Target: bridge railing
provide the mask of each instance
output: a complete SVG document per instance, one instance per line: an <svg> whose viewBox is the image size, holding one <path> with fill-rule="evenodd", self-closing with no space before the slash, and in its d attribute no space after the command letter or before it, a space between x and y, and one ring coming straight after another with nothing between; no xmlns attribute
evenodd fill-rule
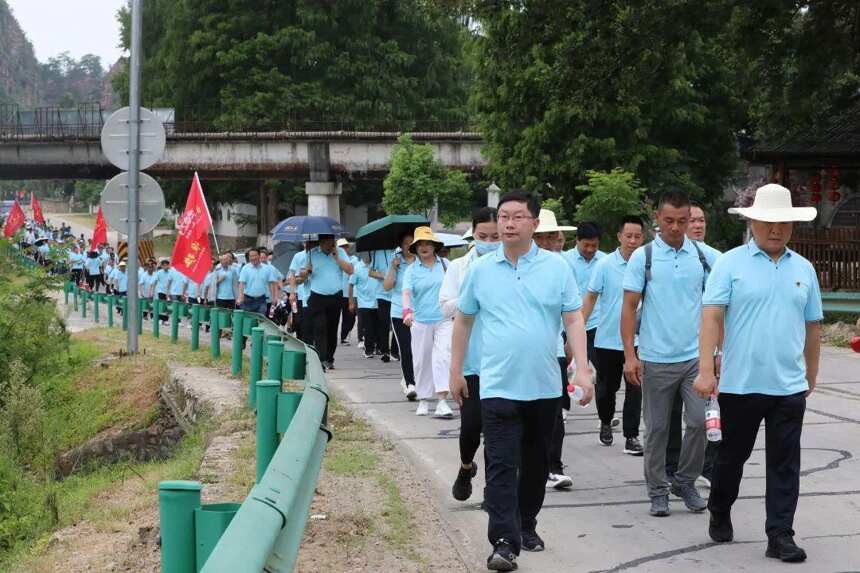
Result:
<svg viewBox="0 0 860 573"><path fill-rule="evenodd" d="M231 334L231 374L242 378L246 343L250 341L250 361L247 370L247 407L256 410L256 484L242 503L201 504L201 483L188 481L166 481L159 484L162 572L167 573L227 572L238 573L267 571L285 573L293 570L319 475L325 450L332 433L326 427L329 395L323 368L315 350L282 330L279 326L260 314L163 300L140 300L138 328L142 332L144 315L150 315L152 336L161 337L161 318L169 318L171 342L179 344L180 320L189 319L191 352L200 350L200 330L205 324L210 327L210 352L213 357L220 357L223 331ZM121 328L128 329L127 297L93 292L67 281L63 288L64 302L82 317L113 326L117 311L121 313ZM0 241L0 255L23 267L33 268L37 265L8 242Z"/></svg>

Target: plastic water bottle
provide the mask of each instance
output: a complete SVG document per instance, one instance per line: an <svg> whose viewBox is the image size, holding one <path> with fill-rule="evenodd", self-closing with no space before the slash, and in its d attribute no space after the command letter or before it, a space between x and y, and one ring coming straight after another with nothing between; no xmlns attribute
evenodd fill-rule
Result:
<svg viewBox="0 0 860 573"><path fill-rule="evenodd" d="M579 402L584 396L584 389L580 386L572 384L575 377L576 371L575 363L572 362L567 371L568 384L567 389L571 402L579 404ZM585 409L586 406L579 405Z"/></svg>
<svg viewBox="0 0 860 573"><path fill-rule="evenodd" d="M706 433L708 441L715 442L721 441L722 437L720 411L719 403L715 395L712 394L706 407L706 418L705 423Z"/></svg>

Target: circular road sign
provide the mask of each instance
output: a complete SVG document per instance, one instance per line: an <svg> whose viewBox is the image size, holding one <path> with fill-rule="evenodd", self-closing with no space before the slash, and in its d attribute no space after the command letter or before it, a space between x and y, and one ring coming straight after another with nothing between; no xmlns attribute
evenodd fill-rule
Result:
<svg viewBox="0 0 860 573"><path fill-rule="evenodd" d="M100 205L107 224L114 230L128 236L128 199L129 195L128 182L129 173L123 172L110 179L101 195ZM153 231L162 218L165 205L163 192L158 183L150 176L145 173L140 173L138 198L139 212L139 235Z"/></svg>
<svg viewBox="0 0 860 573"><path fill-rule="evenodd" d="M129 155L130 107L124 107L113 113L104 124L101 133L101 145L103 153L113 165L124 171L129 170ZM166 144L166 135L164 127L156 115L148 109L141 107L140 112L141 125L140 130L140 169L145 169L156 163L163 155Z"/></svg>

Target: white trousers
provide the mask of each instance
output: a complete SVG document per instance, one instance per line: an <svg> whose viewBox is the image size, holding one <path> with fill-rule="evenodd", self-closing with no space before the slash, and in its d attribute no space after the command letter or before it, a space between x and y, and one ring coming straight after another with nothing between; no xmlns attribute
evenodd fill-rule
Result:
<svg viewBox="0 0 860 573"><path fill-rule="evenodd" d="M451 341L453 329L453 321L449 319L433 323L425 323L413 322L411 329L411 343L413 358L413 368L416 385L417 398L422 400L435 398L436 392L449 392L449 370L451 351Z"/></svg>

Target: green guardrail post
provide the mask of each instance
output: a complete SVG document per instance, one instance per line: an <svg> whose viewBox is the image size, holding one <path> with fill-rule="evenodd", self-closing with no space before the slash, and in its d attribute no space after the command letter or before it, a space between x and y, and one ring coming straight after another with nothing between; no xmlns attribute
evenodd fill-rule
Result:
<svg viewBox="0 0 860 573"><path fill-rule="evenodd" d="M210 311L210 351L212 359L220 357L220 318L219 320L220 309L213 307Z"/></svg>
<svg viewBox="0 0 860 573"><path fill-rule="evenodd" d="M277 448L278 443L277 426L277 401L281 386L281 380L260 380L256 382L257 390L256 465L256 480L259 484Z"/></svg>
<svg viewBox="0 0 860 573"><path fill-rule="evenodd" d="M290 350L283 353L282 372L283 379L292 380L304 380L306 375L306 353L301 351L294 351Z"/></svg>
<svg viewBox="0 0 860 573"><path fill-rule="evenodd" d="M245 317L245 312L241 310L235 310L233 313L232 344L231 365L231 376L236 377L241 374L243 358L244 337L243 332Z"/></svg>
<svg viewBox="0 0 860 573"><path fill-rule="evenodd" d="M106 296L107 304L107 317L108 327L113 327L114 321L114 316L116 299L116 295L111 294Z"/></svg>
<svg viewBox="0 0 860 573"><path fill-rule="evenodd" d="M284 349L284 344L282 340L278 339L279 340L270 340L267 344L267 365L266 376L268 379L272 379L280 381L282 380L282 357Z"/></svg>
<svg viewBox="0 0 860 573"><path fill-rule="evenodd" d="M205 504L194 510L194 520L196 544L196 572L201 571L206 561L242 504L236 503L217 503L215 504Z"/></svg>
<svg viewBox="0 0 860 573"><path fill-rule="evenodd" d="M68 281L64 285L64 304L67 305L69 304L69 294L70 290Z"/></svg>
<svg viewBox="0 0 860 573"><path fill-rule="evenodd" d="M281 392L278 396L276 419L276 428L277 432L282 434L286 432L299 406L303 392Z"/></svg>
<svg viewBox="0 0 860 573"><path fill-rule="evenodd" d="M251 356L249 372L249 383L248 406L253 409L256 404L256 382L262 378L262 374L264 331L263 327L255 327L251 329Z"/></svg>
<svg viewBox="0 0 860 573"><path fill-rule="evenodd" d="M127 297L122 297L121 300L122 324L123 331L128 331L128 301ZM138 325L141 321L139 317ZM141 317L143 313L139 313Z"/></svg>
<svg viewBox="0 0 860 573"><path fill-rule="evenodd" d="M72 291L73 295L74 312L78 312L79 300L79 290L77 286L74 286Z"/></svg>
<svg viewBox="0 0 860 573"><path fill-rule="evenodd" d="M196 573L195 511L201 507L201 483L192 481L161 481L159 485L159 516L161 536L161 555L162 573Z"/></svg>
<svg viewBox="0 0 860 573"><path fill-rule="evenodd" d="M143 317L146 310L151 312L152 308L151 300L141 300L138 306L138 322L137 320L138 333L140 336L143 332Z"/></svg>
<svg viewBox="0 0 860 573"><path fill-rule="evenodd" d="M171 342L176 343L178 342L179 327L180 321L180 301L173 301L171 304Z"/></svg>
<svg viewBox="0 0 860 573"><path fill-rule="evenodd" d="M87 313L87 305L89 294L87 291L81 291L81 317L86 319Z"/></svg>
<svg viewBox="0 0 860 573"><path fill-rule="evenodd" d="M93 293L93 319L95 323L100 323L100 312L101 300L102 296L101 293Z"/></svg>
<svg viewBox="0 0 860 573"><path fill-rule="evenodd" d="M191 306L191 350L196 352L199 348L200 313L201 307L197 303Z"/></svg>
<svg viewBox="0 0 860 573"><path fill-rule="evenodd" d="M160 324L161 320L160 315L164 302L160 299L154 298L152 302L152 318L153 322L152 327L152 333L155 338L160 338Z"/></svg>

